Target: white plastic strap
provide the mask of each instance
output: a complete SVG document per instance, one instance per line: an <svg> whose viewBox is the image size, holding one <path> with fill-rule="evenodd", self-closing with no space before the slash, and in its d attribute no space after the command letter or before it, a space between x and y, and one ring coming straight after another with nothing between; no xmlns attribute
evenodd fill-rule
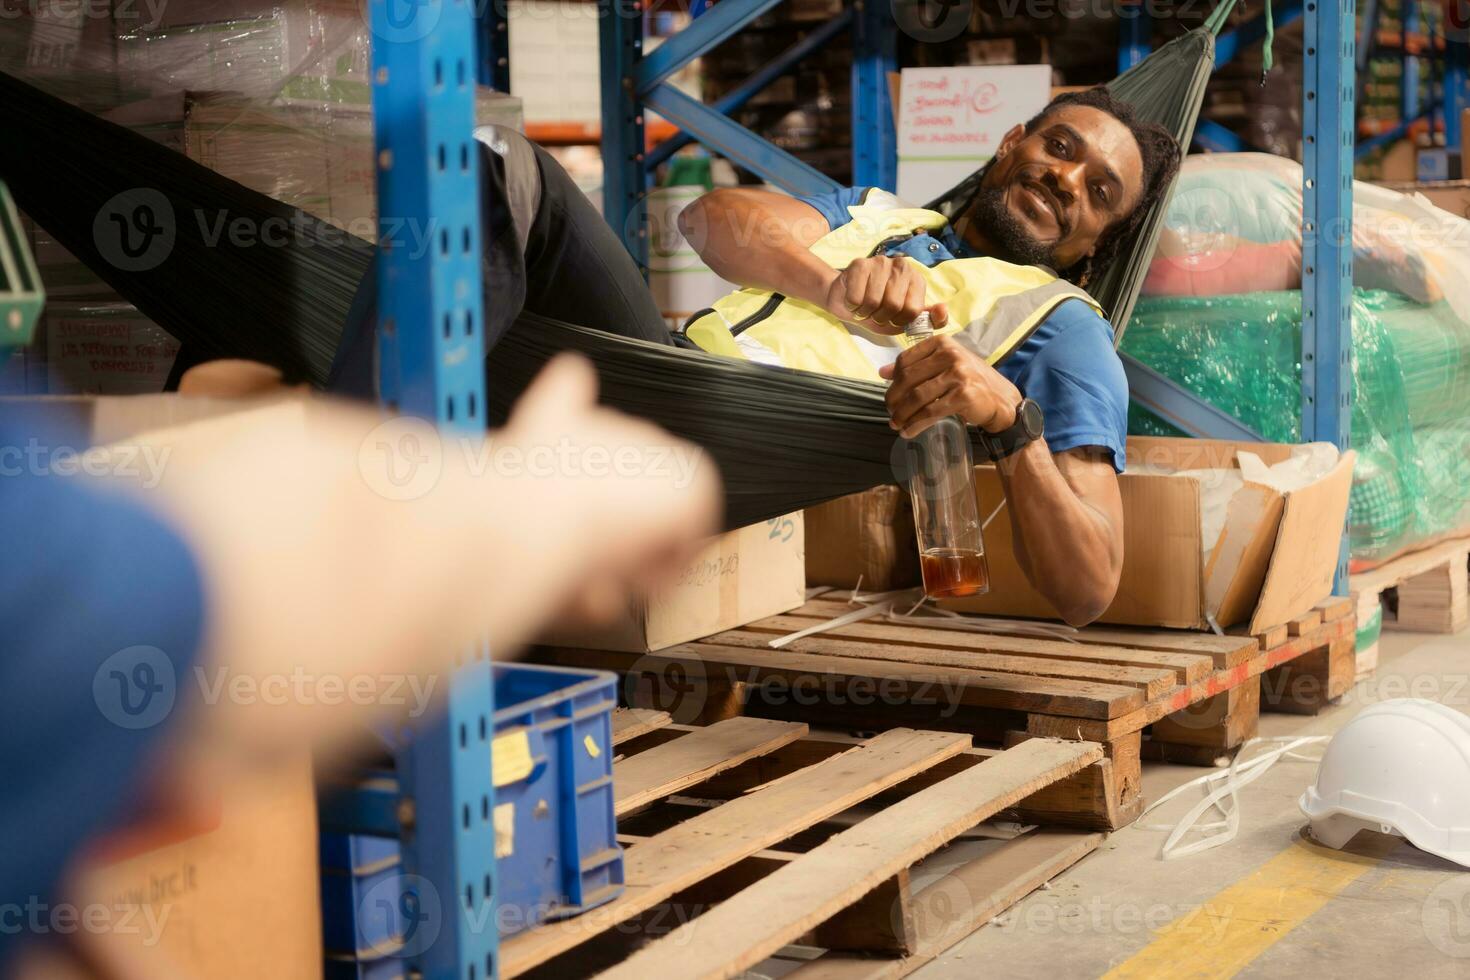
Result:
<svg viewBox="0 0 1470 980"><path fill-rule="evenodd" d="M1161 849L1160 859L1169 860L1187 856L1225 844L1237 836L1240 825L1239 791L1262 776L1283 756L1298 761L1317 762L1319 757L1302 755L1294 750L1307 745L1330 742L1330 736L1259 738L1248 740L1240 749L1228 769L1212 772L1177 787L1147 807L1142 817L1195 786L1208 787L1211 782L1223 780L1222 785L1210 791L1175 824L1139 824L1140 829L1170 831ZM1242 762L1248 750L1257 744L1286 743L1280 747ZM1186 844L1179 843L1192 830L1218 832ZM1224 819L1202 824L1198 820L1211 808L1218 810Z"/></svg>

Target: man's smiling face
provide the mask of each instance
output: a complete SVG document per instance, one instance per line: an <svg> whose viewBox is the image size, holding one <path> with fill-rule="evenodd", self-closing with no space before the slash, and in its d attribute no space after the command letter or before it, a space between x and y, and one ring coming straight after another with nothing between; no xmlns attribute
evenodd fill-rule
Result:
<svg viewBox="0 0 1470 980"><path fill-rule="evenodd" d="M1108 112L1086 105L1061 105L1050 111L1029 134L1019 125L1007 134L983 179L963 234L984 253L1026 264L1044 264L1063 271L1095 252L1100 237L1134 211L1143 195L1142 156L1137 142L1127 126Z"/></svg>

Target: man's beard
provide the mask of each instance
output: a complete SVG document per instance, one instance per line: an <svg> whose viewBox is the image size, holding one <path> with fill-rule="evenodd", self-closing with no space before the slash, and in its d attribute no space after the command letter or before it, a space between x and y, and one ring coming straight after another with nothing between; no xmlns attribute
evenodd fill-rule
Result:
<svg viewBox="0 0 1470 980"><path fill-rule="evenodd" d="M1053 249L1036 239L1006 205L1004 188L989 188L982 185L975 190L971 205L967 210L968 217L983 233L996 253L993 257L1018 265L1040 265L1056 269Z"/></svg>

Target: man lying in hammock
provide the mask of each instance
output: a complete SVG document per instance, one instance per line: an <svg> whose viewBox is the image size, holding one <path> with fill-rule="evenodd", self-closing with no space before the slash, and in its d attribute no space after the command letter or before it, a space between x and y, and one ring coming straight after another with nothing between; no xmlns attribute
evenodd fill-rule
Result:
<svg viewBox="0 0 1470 980"><path fill-rule="evenodd" d="M1180 150L1164 129L1136 121L1130 108L1101 88L1061 96L1029 122L1008 132L953 227L937 212L907 207L885 191L857 187L801 199L758 189L716 189L683 212L680 228L712 270L746 287L690 319L684 334L706 350L825 373L893 380L886 398L895 430L910 437L941 417L957 414L989 434L1012 515L1016 554L1028 577L1070 624L1088 623L1104 611L1116 592L1123 557L1122 514L1117 478L1124 465L1128 388L1104 313L1081 288L1130 241L1149 206L1171 186ZM902 336L905 326L926 309L944 335L911 348Z"/></svg>
<svg viewBox="0 0 1470 980"><path fill-rule="evenodd" d="M905 207L887 192L855 188L803 200L754 189L717 190L697 200L680 218L685 234L716 273L746 287L692 318L678 339L717 353L833 374L893 381L886 398L897 430L911 436L936 418L956 413L990 434L1008 453L999 465L1016 532L1016 553L1031 580L1069 623L1082 624L1098 617L1115 594L1122 562L1122 513L1115 473L1123 468L1128 391L1110 327L1082 286L1132 238L1147 209L1169 186L1178 165L1179 149L1163 129L1135 121L1131 109L1100 89L1062 96L1028 124L1009 132L953 229L938 212ZM485 126L476 134L482 146L487 352L510 329L521 310L658 343L672 342L640 272L613 232L554 159L521 135ZM373 390L373 276L367 276L328 386L337 391L367 395ZM945 334L910 351L899 334L925 308Z"/></svg>

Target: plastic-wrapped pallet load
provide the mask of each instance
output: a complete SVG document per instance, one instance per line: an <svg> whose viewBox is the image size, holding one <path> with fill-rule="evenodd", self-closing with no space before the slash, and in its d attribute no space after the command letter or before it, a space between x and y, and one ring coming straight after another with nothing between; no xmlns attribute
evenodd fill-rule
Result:
<svg viewBox="0 0 1470 980"><path fill-rule="evenodd" d="M370 37L362 11L354 0L202 0L180 5L115 5L108 16L95 16L98 6L58 0L37 0L12 17L0 17L0 70L98 115L143 134L241 184L371 242L376 236L376 197L369 69ZM29 228L42 278L53 301L37 344L25 353L22 369L9 362L0 384L6 391L124 393L161 389L179 344L126 303L97 276L36 225ZM481 88L477 97L477 120L523 129L519 99ZM229 214L174 216L209 223L207 234L248 236L268 246L293 229L240 226Z"/></svg>
<svg viewBox="0 0 1470 980"><path fill-rule="evenodd" d="M1354 559L1371 563L1470 521L1470 221L1432 206L1427 199L1355 182L1352 237L1354 263L1352 440L1359 453L1352 498L1351 538ZM1292 161L1260 154L1221 154L1186 158L1141 300L1120 346L1126 351L1245 422L1270 440L1296 441L1300 435L1301 167ZM1135 408L1130 428L1139 433L1170 434L1173 427Z"/></svg>
<svg viewBox="0 0 1470 980"><path fill-rule="evenodd" d="M1470 330L1444 303L1420 304L1386 291L1357 290L1353 305L1353 397L1352 441L1359 454L1352 494L1351 545L1354 558L1372 562L1470 521ZM1294 442L1300 440L1300 294L1296 290L1202 298L1145 298L1140 300L1121 348L1240 419L1271 441ZM1135 406L1129 429L1144 434L1177 434L1171 426Z"/></svg>

